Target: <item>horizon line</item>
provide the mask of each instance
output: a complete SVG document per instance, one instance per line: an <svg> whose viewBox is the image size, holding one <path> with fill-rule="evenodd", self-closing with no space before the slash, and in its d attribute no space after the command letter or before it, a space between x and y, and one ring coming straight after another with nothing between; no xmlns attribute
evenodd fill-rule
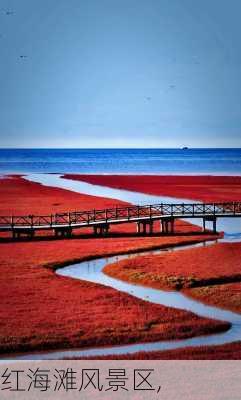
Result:
<svg viewBox="0 0 241 400"><path fill-rule="evenodd" d="M193 147L184 146L180 147L0 147L0 150L190 150L201 149L206 150L225 149L236 150L240 149L241 151L241 147Z"/></svg>

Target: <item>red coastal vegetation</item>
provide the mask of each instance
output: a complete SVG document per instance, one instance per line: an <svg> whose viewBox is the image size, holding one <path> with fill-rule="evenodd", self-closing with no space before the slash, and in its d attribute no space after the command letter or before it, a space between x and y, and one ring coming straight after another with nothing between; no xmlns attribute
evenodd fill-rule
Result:
<svg viewBox="0 0 241 400"><path fill-rule="evenodd" d="M189 295L207 303L235 311L241 313L240 250L240 243L232 244L213 245L208 248L188 250L177 252L172 255L168 253L158 258L154 257L145 257L124 262L118 265L106 267L105 271L112 276L117 276L122 279L154 287L169 289L182 289ZM241 201L241 177L223 176L143 176L64 175L65 178L80 180L95 184L150 194L177 197L209 202ZM163 352L135 354L134 358L152 359L237 359L241 359L241 342L220 346L183 349ZM133 358L128 355L118 358Z"/></svg>
<svg viewBox="0 0 241 400"><path fill-rule="evenodd" d="M237 281L241 280L240 259L241 246L239 242L235 244L220 244L202 248L197 248L171 254L167 253L159 256L141 257L122 262L114 267L110 266L105 267L106 272L122 279L155 287L170 289L181 289L202 286L188 291L193 296L215 305L239 311L241 302L240 287ZM65 178L80 180L95 184L158 195L163 195L180 197L203 201L241 201L241 176L157 176L143 175L139 176L127 175L64 175Z"/></svg>
<svg viewBox="0 0 241 400"><path fill-rule="evenodd" d="M240 270L241 248L239 243L223 243L203 247L183 250L171 253L164 253L160 255L138 257L128 260L123 260L115 264L109 264L104 269L105 273L119 279L155 288L170 290L185 290L185 293L202 301L213 305L229 309L237 312L241 312L241 272Z"/></svg>
<svg viewBox="0 0 241 400"><path fill-rule="evenodd" d="M1 264L0 295L1 304L0 319L0 349L1 353L42 349L93 346L156 340L181 338L213 332L226 329L229 325L200 318L190 313L157 305L153 305L107 287L55 275L52 269L42 267L52 258L51 266L53 269L57 263L62 264L75 253L81 258L78 247L86 245L78 240L74 240L68 243L63 242L62 246L52 245L48 246L44 243L25 243L22 251L20 243L10 246L3 244L0 260ZM49 254L43 263L45 250ZM7 256L10 261L3 263ZM89 247L89 254L93 253Z"/></svg>
<svg viewBox="0 0 241 400"><path fill-rule="evenodd" d="M241 248L239 243L221 244L214 245L193 249L178 251L174 253L166 253L152 257L153 256L138 257L134 259L121 261L117 264L109 265L105 267L105 272L109 275L116 277L123 280L156 288L170 290L183 290L185 294L203 302L214 306L221 307L236 312L241 313L241 275L240 268ZM237 342L228 344L216 346L192 347L184 349L180 349L147 353L143 352L133 355L126 355L107 358L118 359L219 359L241 359L241 342ZM232 281L234 283L226 283Z"/></svg>
<svg viewBox="0 0 241 400"><path fill-rule="evenodd" d="M76 193L68 190L45 186L25 180L22 176L12 175L14 176L0 179L0 215L4 216L13 215L47 215L62 212L87 210L109 208L120 206L127 206L129 203L118 200ZM136 228L135 224L111 225L111 233L132 234L136 232ZM181 221L176 221L175 227L176 233L189 232L200 232L200 228L194 225ZM93 232L88 229L82 229L75 232L80 233L88 233ZM154 229L156 232L160 231L159 224L155 222ZM204 239L202 235L201 240Z"/></svg>
<svg viewBox="0 0 241 400"><path fill-rule="evenodd" d="M127 226L115 227L121 236L106 238L48 240L44 238L39 240L16 242L2 242L0 256L0 300L1 304L0 317L0 353L8 352L95 345L104 345L189 337L226 329L228 324L197 317L191 313L148 303L107 287L56 275L54 271L57 267L100 256L151 248L203 240L204 236L163 237L159 236L147 237L123 236ZM88 209L96 206L101 208L108 207L116 203L112 200L74 193L64 190L45 187L35 183L30 183L19 177L0 179L0 214L52 213L54 207L56 211Z"/></svg>
<svg viewBox="0 0 241 400"><path fill-rule="evenodd" d="M31 214L41 215L67 211L83 210L97 208L110 207L121 204L125 205L126 203L117 200L85 195L59 188L50 187L28 181L21 177L12 175L11 177L0 179L0 215L26 215Z"/></svg>
<svg viewBox="0 0 241 400"><path fill-rule="evenodd" d="M208 287L215 285L222 285L230 282L235 283L241 281L240 258L241 260L241 248L239 243L221 243L212 245L178 251L169 253L165 252L159 255L136 257L133 259L120 261L115 264L109 264L104 269L105 273L119 279L156 288L162 289L177 290L193 288L198 288L189 293L195 293L196 297L203 292L203 296L212 302L213 296L209 296ZM241 311L241 291L240 293L239 302L235 299L228 296L226 302L235 301L236 310ZM229 289L233 285L224 285ZM217 301L216 305L221 305Z"/></svg>
<svg viewBox="0 0 241 400"><path fill-rule="evenodd" d="M187 294L202 301L202 302L220 307L241 313L241 281L236 283L226 284L220 285L206 286L189 290Z"/></svg>
<svg viewBox="0 0 241 400"><path fill-rule="evenodd" d="M75 180L79 180L94 184L144 193L190 199L206 202L241 201L241 176L182 176L168 175L164 176L142 175L91 175L69 174L65 174L64 178Z"/></svg>
<svg viewBox="0 0 241 400"><path fill-rule="evenodd" d="M130 281L156 288L173 289L183 289L184 293L201 301L208 304L241 313L241 279L240 266L241 248L239 243L225 243L205 247L180 251L173 253L167 253L153 257L140 257L130 260L124 260L117 264L108 265L105 269L105 273L123 280ZM135 359L241 359L241 343L237 342L224 345L181 349L159 352L141 352L134 355ZM118 357L118 359L130 359L134 356L128 355Z"/></svg>

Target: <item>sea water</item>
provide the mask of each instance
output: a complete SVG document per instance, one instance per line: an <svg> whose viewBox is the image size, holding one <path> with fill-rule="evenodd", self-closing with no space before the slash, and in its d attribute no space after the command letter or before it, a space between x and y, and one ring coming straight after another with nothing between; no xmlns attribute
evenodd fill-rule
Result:
<svg viewBox="0 0 241 400"><path fill-rule="evenodd" d="M105 174L193 174L234 175L241 175L241 149L135 149L0 149L0 174L9 173L60 173Z"/></svg>

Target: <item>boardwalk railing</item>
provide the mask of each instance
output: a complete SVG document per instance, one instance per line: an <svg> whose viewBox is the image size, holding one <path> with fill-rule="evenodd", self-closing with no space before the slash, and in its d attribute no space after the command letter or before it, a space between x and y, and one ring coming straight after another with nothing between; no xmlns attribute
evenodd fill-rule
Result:
<svg viewBox="0 0 241 400"><path fill-rule="evenodd" d="M225 202L221 203L200 203L166 204L164 203L151 205L120 207L110 208L97 210L79 211L38 216L37 215L19 216L0 216L0 231L17 231L24 230L27 234L27 230L48 229L55 229L67 227L76 228L108 224L112 224L128 222L138 222L159 220L163 220L181 218L198 218L215 219L218 217L241 217L241 202Z"/></svg>

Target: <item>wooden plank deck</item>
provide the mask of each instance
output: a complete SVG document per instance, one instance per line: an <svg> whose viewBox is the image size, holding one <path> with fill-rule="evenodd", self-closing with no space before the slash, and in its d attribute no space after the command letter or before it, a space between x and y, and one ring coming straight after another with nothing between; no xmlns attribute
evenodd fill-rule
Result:
<svg viewBox="0 0 241 400"><path fill-rule="evenodd" d="M35 231L42 230L54 230L56 234L60 233L69 234L75 229L93 227L95 234L108 232L110 225L114 224L131 223L137 223L137 229L138 233L146 233L148 225L150 234L152 230L153 221L160 220L162 233L174 233L174 221L177 219L187 218L189 219L202 218L204 231L206 227L206 221L213 221L213 231L216 232L216 222L217 218L234 217L241 217L241 202L226 202L222 203L199 203L167 204L163 203L159 204L141 206L137 205L125 207L119 207L96 210L78 211L45 215L40 216L36 215L14 216L0 216L0 231L4 232L8 231L13 232L13 238L22 234L34 235Z"/></svg>

